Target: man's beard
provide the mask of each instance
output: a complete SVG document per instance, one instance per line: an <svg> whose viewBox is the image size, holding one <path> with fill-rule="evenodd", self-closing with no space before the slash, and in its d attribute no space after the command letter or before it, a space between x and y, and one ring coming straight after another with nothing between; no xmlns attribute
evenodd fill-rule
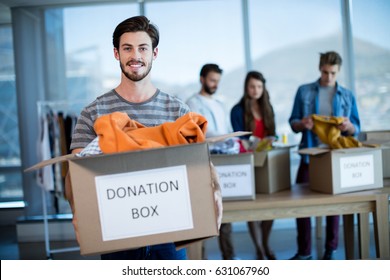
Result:
<svg viewBox="0 0 390 280"><path fill-rule="evenodd" d="M120 65L122 73L130 80L135 82L140 81L146 77L150 72L152 67L152 60L151 60L145 72L144 73L136 74L138 73L127 72L125 71L125 67L121 61L120 64ZM143 67L145 65L144 63L139 61L132 60L127 63L127 64L134 63L132 62L142 63Z"/></svg>
<svg viewBox="0 0 390 280"><path fill-rule="evenodd" d="M212 95L216 92L217 88L217 87L212 88L208 87L205 83L203 86L204 90L207 94Z"/></svg>

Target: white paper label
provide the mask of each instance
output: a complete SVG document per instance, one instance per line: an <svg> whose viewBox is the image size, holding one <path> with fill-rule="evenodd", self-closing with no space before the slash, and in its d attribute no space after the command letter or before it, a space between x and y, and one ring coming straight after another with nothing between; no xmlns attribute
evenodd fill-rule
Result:
<svg viewBox="0 0 390 280"><path fill-rule="evenodd" d="M162 233L176 231L192 229L193 227L192 211L186 165L147 170L110 175L96 176L95 178L103 241L105 241Z"/></svg>
<svg viewBox="0 0 390 280"><path fill-rule="evenodd" d="M251 196L253 191L252 173L252 169L250 164L243 164L241 165L225 165L215 166L218 172L221 189L222 197L226 198L233 197Z"/></svg>
<svg viewBox="0 0 390 280"><path fill-rule="evenodd" d="M341 188L345 188L361 186L374 184L374 155L363 155L361 156L356 156L346 157L340 158L340 170L341 184Z"/></svg>

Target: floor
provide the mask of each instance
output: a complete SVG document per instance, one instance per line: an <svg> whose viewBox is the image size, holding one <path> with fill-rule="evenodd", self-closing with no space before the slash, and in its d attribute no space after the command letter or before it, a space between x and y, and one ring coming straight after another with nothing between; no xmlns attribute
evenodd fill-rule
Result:
<svg viewBox="0 0 390 280"><path fill-rule="evenodd" d="M0 226L0 260L7 260L30 259L48 259L45 255L44 242L31 242L18 245L15 226ZM270 240L270 244L276 255L277 259L284 260L288 259L294 255L296 251L296 243L295 220L291 219L283 219L275 221ZM246 227L246 223L233 223L233 241L237 258L244 260L255 259L255 251L253 245ZM221 256L218 245L218 238L212 238L205 241L205 251L208 260L220 260ZM313 255L313 259L321 259L323 251L323 239L315 237L315 231L313 227L312 251ZM98 256L87 257L81 256L77 250L72 252L58 253L52 254L52 259L98 259ZM335 252L335 259L341 260L345 259L344 246L344 240L342 234L342 225L340 231L339 249ZM372 226L371 225L370 255L370 259L375 259L375 248L373 238ZM76 246L73 242L51 242L52 249L56 247ZM313 219L313 225L315 224Z"/></svg>
<svg viewBox="0 0 390 280"><path fill-rule="evenodd" d="M273 230L270 237L270 245L278 260L286 260L295 255L297 247L296 246L296 237L295 220L291 219L286 219L284 220L276 220L274 223ZM233 237L233 241L236 255L239 259L246 260L256 259L256 253L246 227L246 223L236 223L232 225L235 230ZM221 260L221 255L219 250L217 237L206 241L206 252L208 259L217 260ZM321 259L323 254L324 242L322 238L316 238L315 229L313 226L312 234L312 253L313 259ZM340 230L339 247L334 256L338 260L345 260L344 241L342 231L343 229L341 225ZM370 239L370 258L375 258L375 246L373 238ZM371 228L370 236L373 237L373 232ZM315 222L313 218L313 225L315 225ZM357 244L356 247L355 252L357 249Z"/></svg>

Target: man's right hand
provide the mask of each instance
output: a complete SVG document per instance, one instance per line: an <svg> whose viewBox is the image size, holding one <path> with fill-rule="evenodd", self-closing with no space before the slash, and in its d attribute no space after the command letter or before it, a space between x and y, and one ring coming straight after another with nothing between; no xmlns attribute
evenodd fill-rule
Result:
<svg viewBox="0 0 390 280"><path fill-rule="evenodd" d="M302 129L302 130L306 129L308 130L312 130L314 125L313 119L310 117L304 117L304 119L303 117L301 121Z"/></svg>
<svg viewBox="0 0 390 280"><path fill-rule="evenodd" d="M309 117L305 117L300 120L301 121L296 121L293 123L292 124L292 128L294 132L301 132L305 130L312 130L314 125L314 123L310 115Z"/></svg>
<svg viewBox="0 0 390 280"><path fill-rule="evenodd" d="M74 206L73 194L72 189L70 177L70 174L69 171L65 178L65 197L68 201L73 215L72 223L74 228L75 233L77 242L80 244L79 239L78 229L77 224L77 218ZM83 149L76 149L72 151L72 154L78 153Z"/></svg>

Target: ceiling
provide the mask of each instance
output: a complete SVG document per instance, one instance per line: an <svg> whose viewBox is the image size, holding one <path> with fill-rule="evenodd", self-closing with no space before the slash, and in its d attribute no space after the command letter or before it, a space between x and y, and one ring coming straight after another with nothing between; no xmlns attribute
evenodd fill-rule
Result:
<svg viewBox="0 0 390 280"><path fill-rule="evenodd" d="M94 4L99 4L117 2L115 3L122 2L142 2L145 0L0 0L0 24L11 24L11 8L22 7L26 7L49 6L68 6Z"/></svg>
<svg viewBox="0 0 390 280"><path fill-rule="evenodd" d="M7 24L11 23L11 12L10 8L22 7L51 6L65 6L86 5L110 3L121 3L119 2L128 3L156 2L159 1L189 1L187 0L0 0L0 24Z"/></svg>
<svg viewBox="0 0 390 280"><path fill-rule="evenodd" d="M84 4L111 2L115 2L114 1L104 0L33 0L35 1L27 0L0 0L0 4L3 4L4 6L12 8L13 7L21 7L32 6L61 5L65 5ZM128 0L127 2L133 1L134 2L140 2L136 0Z"/></svg>

